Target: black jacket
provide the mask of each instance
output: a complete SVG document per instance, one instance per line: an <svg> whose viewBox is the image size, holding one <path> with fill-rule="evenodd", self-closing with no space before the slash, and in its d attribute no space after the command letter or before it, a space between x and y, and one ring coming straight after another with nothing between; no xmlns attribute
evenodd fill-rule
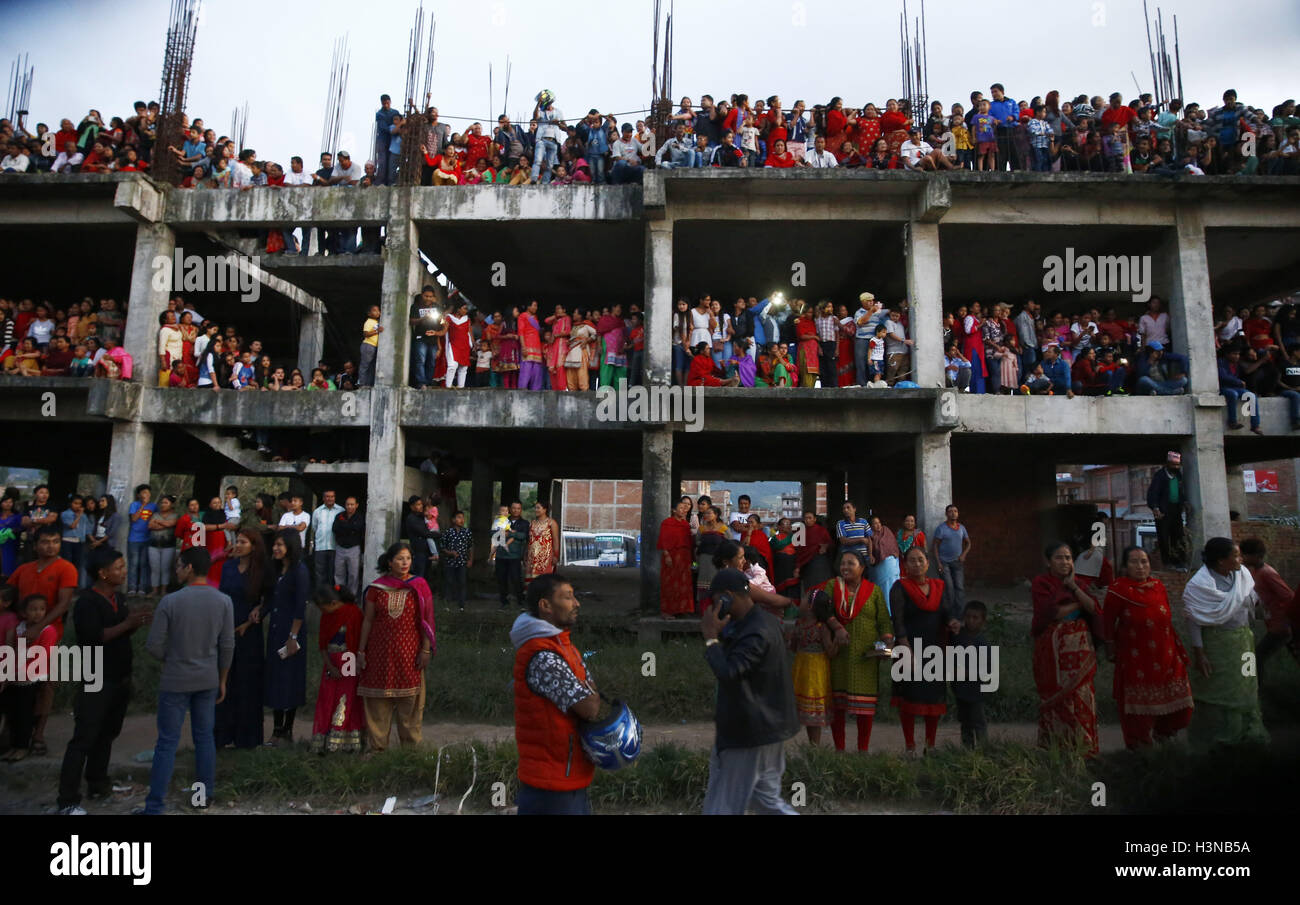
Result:
<svg viewBox="0 0 1300 905"><path fill-rule="evenodd" d="M1157 470L1148 489L1147 498L1148 507L1152 509L1158 509L1167 514L1173 511L1174 505L1186 508L1186 483L1184 475L1180 472L1178 476L1180 484L1180 500L1178 504L1171 504L1169 499L1170 477L1166 467L1162 467Z"/></svg>
<svg viewBox="0 0 1300 905"><path fill-rule="evenodd" d="M718 644L706 646L706 660L718 679L718 688L715 721L717 749L756 747L786 740L798 733L800 725L797 716L790 668L787 663L781 624L775 617L755 605L743 619L731 625L726 637Z"/></svg>

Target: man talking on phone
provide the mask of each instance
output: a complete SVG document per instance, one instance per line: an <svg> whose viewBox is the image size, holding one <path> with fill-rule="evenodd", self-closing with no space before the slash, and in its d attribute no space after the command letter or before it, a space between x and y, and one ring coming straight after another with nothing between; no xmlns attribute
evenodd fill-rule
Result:
<svg viewBox="0 0 1300 905"><path fill-rule="evenodd" d="M791 673L786 661L781 621L755 605L750 595L748 578L737 569L720 569L709 586L713 604L704 611L701 624L706 660L718 679L715 740L710 759L708 786L703 811L707 815L743 814L748 804L757 814L797 814L796 810L781 798L781 781L785 766L784 742L799 732ZM728 627L725 640L719 639L724 627Z"/></svg>

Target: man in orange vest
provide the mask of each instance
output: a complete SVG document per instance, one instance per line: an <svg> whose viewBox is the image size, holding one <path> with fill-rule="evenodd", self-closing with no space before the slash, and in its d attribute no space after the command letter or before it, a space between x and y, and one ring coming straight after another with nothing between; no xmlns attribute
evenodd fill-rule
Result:
<svg viewBox="0 0 1300 905"><path fill-rule="evenodd" d="M580 606L570 582L557 573L538 576L527 588L526 612L519 615L509 634L516 651L513 672L516 741L519 754L518 814L591 814L587 790L593 779L594 767L581 746L579 721L595 719L601 702L579 650L571 643L569 631L576 623Z"/></svg>

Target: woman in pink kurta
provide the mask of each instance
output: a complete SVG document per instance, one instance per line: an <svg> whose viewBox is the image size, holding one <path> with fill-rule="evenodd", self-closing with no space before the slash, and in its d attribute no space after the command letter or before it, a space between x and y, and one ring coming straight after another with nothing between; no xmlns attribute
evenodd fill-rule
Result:
<svg viewBox="0 0 1300 905"><path fill-rule="evenodd" d="M538 304L535 300L530 302L526 310L519 315L517 326L521 347L521 356L518 389L541 390L546 388L544 360L540 328L536 315Z"/></svg>

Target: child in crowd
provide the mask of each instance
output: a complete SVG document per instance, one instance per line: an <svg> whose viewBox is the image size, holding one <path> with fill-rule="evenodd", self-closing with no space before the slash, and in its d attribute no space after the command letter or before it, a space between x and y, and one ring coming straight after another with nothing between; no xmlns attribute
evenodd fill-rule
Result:
<svg viewBox="0 0 1300 905"><path fill-rule="evenodd" d="M945 372L948 385L964 392L969 392L972 370L971 362L961 354L956 341L949 344L945 357Z"/></svg>
<svg viewBox="0 0 1300 905"><path fill-rule="evenodd" d="M709 147L708 136L699 133L696 137L696 144L695 167L704 167L709 165L709 159L712 155L712 151Z"/></svg>
<svg viewBox="0 0 1300 905"><path fill-rule="evenodd" d="M430 496L426 504L425 513L426 527L430 532L435 534L440 533L439 524L439 513L436 496ZM439 552L435 541L431 536L427 541L429 552L429 561L432 565L439 561Z"/></svg>
<svg viewBox="0 0 1300 905"><path fill-rule="evenodd" d="M358 675L356 660L363 620L350 588L323 586L316 593L314 601L320 610L319 646L324 657L312 733L312 751L321 755L331 752L360 752L362 731L364 723L363 707L357 695Z"/></svg>
<svg viewBox="0 0 1300 905"><path fill-rule="evenodd" d="M1028 135L1031 153L1031 169L1037 172L1048 172L1051 168L1051 161L1054 151L1053 128L1046 120L1046 107L1040 104L1034 107L1032 118L1027 121L1025 125Z"/></svg>
<svg viewBox="0 0 1300 905"><path fill-rule="evenodd" d="M485 339L480 339L477 344L474 378L474 386L481 387L486 387L490 385L492 365L492 355L491 344Z"/></svg>
<svg viewBox="0 0 1300 905"><path fill-rule="evenodd" d="M1103 153L1107 172L1125 172L1129 147L1127 132L1122 124L1114 121L1111 125L1110 134L1103 138Z"/></svg>
<svg viewBox="0 0 1300 905"><path fill-rule="evenodd" d="M987 743L987 725L980 682L976 680L952 683L953 693L956 698L963 745L970 748ZM982 601L970 600L965 605L962 627L954 639L954 644L959 647L988 648L989 644L984 634L988 608ZM978 653L975 662L979 662Z"/></svg>
<svg viewBox="0 0 1300 905"><path fill-rule="evenodd" d="M85 344L77 344L74 348L74 357L70 367L69 376L79 378L92 376L93 366ZM184 364L178 361L173 364Z"/></svg>
<svg viewBox="0 0 1300 905"><path fill-rule="evenodd" d="M1038 363L1034 368L1028 380L1020 388L1022 393L1026 395L1054 395L1051 382L1045 375L1042 364Z"/></svg>
<svg viewBox="0 0 1300 905"><path fill-rule="evenodd" d="M33 732L40 716L37 712L39 694L48 671L48 662L59 633L54 625L47 625L37 633L37 628L44 621L48 602L44 595L32 594L22 599L15 612L21 621L8 630L5 640L5 646L16 652L10 657L16 657L19 639L27 638L25 673L22 681L7 683L4 696L7 721L10 728L11 749L4 755L3 760L13 762L25 759L32 745Z"/></svg>
<svg viewBox="0 0 1300 905"><path fill-rule="evenodd" d="M872 381L878 380L883 376L887 329L882 322L875 326L874 336L869 341L869 375Z"/></svg>
<svg viewBox="0 0 1300 905"><path fill-rule="evenodd" d="M976 170L993 170L997 169L996 160L997 145L996 140L996 119L989 113L990 101L982 98L979 103L979 110L973 121L975 135L977 159Z"/></svg>
<svg viewBox="0 0 1300 905"><path fill-rule="evenodd" d="M514 542L513 538L508 537L511 525L508 506L499 506L498 515L492 523L492 538L504 537L506 546ZM496 543L494 539L489 557L489 562L494 562L496 553Z"/></svg>
<svg viewBox="0 0 1300 905"><path fill-rule="evenodd" d="M758 372L757 361L748 354L748 349L753 342L752 337L745 337L735 341L733 345L736 356L726 361L727 367L726 375L729 379L732 375L738 378L740 387L755 387Z"/></svg>
<svg viewBox="0 0 1300 905"><path fill-rule="evenodd" d="M813 589L799 610L790 645L795 654L793 666L793 684L799 721L804 727L811 745L819 745L823 727L829 725L831 696L830 677L830 661L849 640L847 632L834 621L832 605L825 591Z"/></svg>
<svg viewBox="0 0 1300 905"><path fill-rule="evenodd" d="M971 133L965 122L963 105L954 102L948 126L949 131L953 136L959 167L966 169L973 169L975 153Z"/></svg>
<svg viewBox="0 0 1300 905"><path fill-rule="evenodd" d="M223 510L226 522L238 525L242 518L242 509L238 494L238 488L234 485L228 485L224 491ZM233 546L237 532L235 529L226 529L225 532L228 546Z"/></svg>
<svg viewBox="0 0 1300 905"><path fill-rule="evenodd" d="M185 388L187 385L185 371L185 366L182 360L178 359L172 362L171 370L168 375L168 386L171 388Z"/></svg>

